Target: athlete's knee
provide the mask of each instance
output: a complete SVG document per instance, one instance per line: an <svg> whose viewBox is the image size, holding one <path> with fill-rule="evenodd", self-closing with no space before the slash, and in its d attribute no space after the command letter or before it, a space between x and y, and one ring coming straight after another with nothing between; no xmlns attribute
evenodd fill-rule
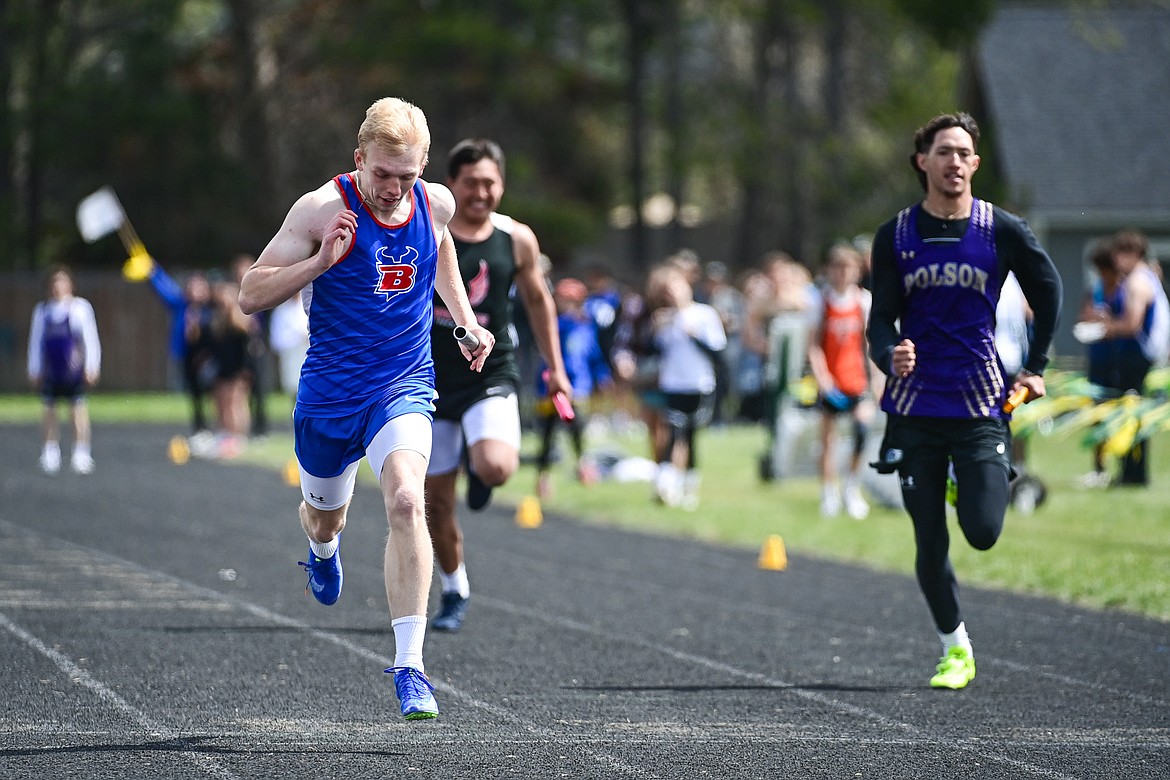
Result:
<svg viewBox="0 0 1170 780"><path fill-rule="evenodd" d="M389 523L392 527L409 526L415 524L425 524L426 518L424 495L421 487L410 484L400 484L395 486L390 494L386 496L385 501Z"/></svg>
<svg viewBox="0 0 1170 780"><path fill-rule="evenodd" d="M984 551L991 549L996 543L1001 532L1002 524L988 520L968 527L964 525L964 533L970 545L977 550Z"/></svg>
<svg viewBox="0 0 1170 780"><path fill-rule="evenodd" d="M870 425L866 422L858 418L854 418L853 425L853 454L855 457L863 454L865 449L870 429Z"/></svg>
<svg viewBox="0 0 1170 780"><path fill-rule="evenodd" d="M519 455L517 451L509 447L493 447L489 449L473 450L471 461L471 467L482 482L493 487L501 485L508 480L518 467L519 463Z"/></svg>
<svg viewBox="0 0 1170 780"><path fill-rule="evenodd" d="M299 508L299 512L305 532L316 542L325 543L330 541L343 530L345 524L347 504L337 509L320 509L302 500Z"/></svg>
<svg viewBox="0 0 1170 780"><path fill-rule="evenodd" d="M518 458L511 461L502 463L498 462L489 464L482 472L477 471L477 474L484 483L493 487L499 486L505 483L517 469L518 465Z"/></svg>

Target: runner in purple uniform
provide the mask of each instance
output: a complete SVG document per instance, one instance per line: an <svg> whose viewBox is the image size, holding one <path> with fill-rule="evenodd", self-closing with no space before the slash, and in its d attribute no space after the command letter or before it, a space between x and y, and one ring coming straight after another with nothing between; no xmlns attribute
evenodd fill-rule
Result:
<svg viewBox="0 0 1170 780"><path fill-rule="evenodd" d="M983 551L992 547L1000 535L1008 502L1011 461L1010 416L1001 407L1011 392L1027 386L1032 400L1046 393L1042 376L1061 306L1062 286L1057 270L1023 220L972 195L971 180L979 165L977 123L967 114L937 116L917 132L911 162L927 195L922 202L906 208L879 229L873 245L873 303L867 329L872 360L888 377L881 404L888 417L878 470L899 472L904 503L913 521L917 551L916 574L942 642L943 656L930 685L955 689L965 687L975 675L974 655L959 606L957 581L950 562L945 495L950 467L958 484L956 507L959 525L971 546ZM994 344L995 313L1002 283L1013 270L1035 315L1027 362L1017 376L1007 376Z"/></svg>

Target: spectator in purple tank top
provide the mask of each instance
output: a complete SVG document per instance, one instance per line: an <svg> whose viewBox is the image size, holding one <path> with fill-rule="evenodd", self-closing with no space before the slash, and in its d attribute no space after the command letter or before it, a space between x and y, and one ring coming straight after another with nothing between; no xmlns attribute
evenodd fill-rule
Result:
<svg viewBox="0 0 1170 780"><path fill-rule="evenodd" d="M1023 219L972 195L971 181L980 164L978 125L967 113L936 116L916 133L911 161L926 197L881 226L874 238L872 258L873 301L867 329L871 358L887 376L881 407L889 416L878 471L899 472L903 499L915 529L916 574L941 639L943 655L930 686L955 689L964 687L976 676L973 651L957 598L958 586L950 561L946 510L948 474L952 469L957 488L955 503L960 528L968 542L978 550L988 550L1000 536L1010 495L1011 455L1010 415L1002 406L1012 392L1026 387L1032 400L1046 393L1042 375L1061 307L1062 285L1056 268ZM1025 363L1018 373L1007 374L995 346L995 313L1004 279L1013 271L1035 316Z"/></svg>
<svg viewBox="0 0 1170 780"><path fill-rule="evenodd" d="M94 467L91 451L91 429L84 389L97 383L100 374L101 351L93 308L88 301L73 294L73 277L65 267L59 266L52 270L48 278L48 299L35 306L31 321L28 354L28 375L34 386L38 387L44 403L43 425L43 445L40 461L41 470L49 474L56 474L61 467L60 430L57 407L59 401L69 401L73 434L72 470L79 474L90 474Z"/></svg>

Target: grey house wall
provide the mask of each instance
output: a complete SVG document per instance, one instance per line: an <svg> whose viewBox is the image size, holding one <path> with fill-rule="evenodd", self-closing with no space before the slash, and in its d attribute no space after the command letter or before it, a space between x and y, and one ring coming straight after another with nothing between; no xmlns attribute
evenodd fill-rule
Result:
<svg viewBox="0 0 1170 780"><path fill-rule="evenodd" d="M1070 334L1086 289L1087 254L1093 241L1123 229L1136 229L1148 234L1160 262L1170 261L1170 156L1164 151L1170 132L1170 8L1163 3L1133 4L1116 8L1031 3L1002 5L982 33L975 51L972 70L973 100L994 147L988 150L1008 187L1011 203L1004 206L1025 216L1061 271L1065 284L1065 313L1054 343L1062 361L1083 359L1084 349Z"/></svg>

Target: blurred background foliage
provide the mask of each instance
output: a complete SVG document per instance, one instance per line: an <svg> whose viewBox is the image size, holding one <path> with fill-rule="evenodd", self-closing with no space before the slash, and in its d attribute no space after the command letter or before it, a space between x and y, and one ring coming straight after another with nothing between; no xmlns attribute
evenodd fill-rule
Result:
<svg viewBox="0 0 1170 780"><path fill-rule="evenodd" d="M220 267L237 251L259 253L296 197L351 166L356 132L368 104L385 94L406 98L426 111L434 138L426 179L444 181L446 149L465 136L484 135L500 141L509 155L504 210L532 225L557 267L567 267L607 239L621 249L611 264L633 273L658 260L655 246L679 248L701 230L720 232L725 261L735 269L755 263L766 250L783 249L812 264L834 238L869 230L919 194L906 163L913 131L933 114L963 108L965 53L995 6L991 0L946 4L914 0L366 0L0 0L0 218L0 270L34 270L59 260L85 268L117 268L126 255L115 239L83 245L73 219L78 200L103 185L113 186L147 247L160 262L175 268Z"/></svg>

